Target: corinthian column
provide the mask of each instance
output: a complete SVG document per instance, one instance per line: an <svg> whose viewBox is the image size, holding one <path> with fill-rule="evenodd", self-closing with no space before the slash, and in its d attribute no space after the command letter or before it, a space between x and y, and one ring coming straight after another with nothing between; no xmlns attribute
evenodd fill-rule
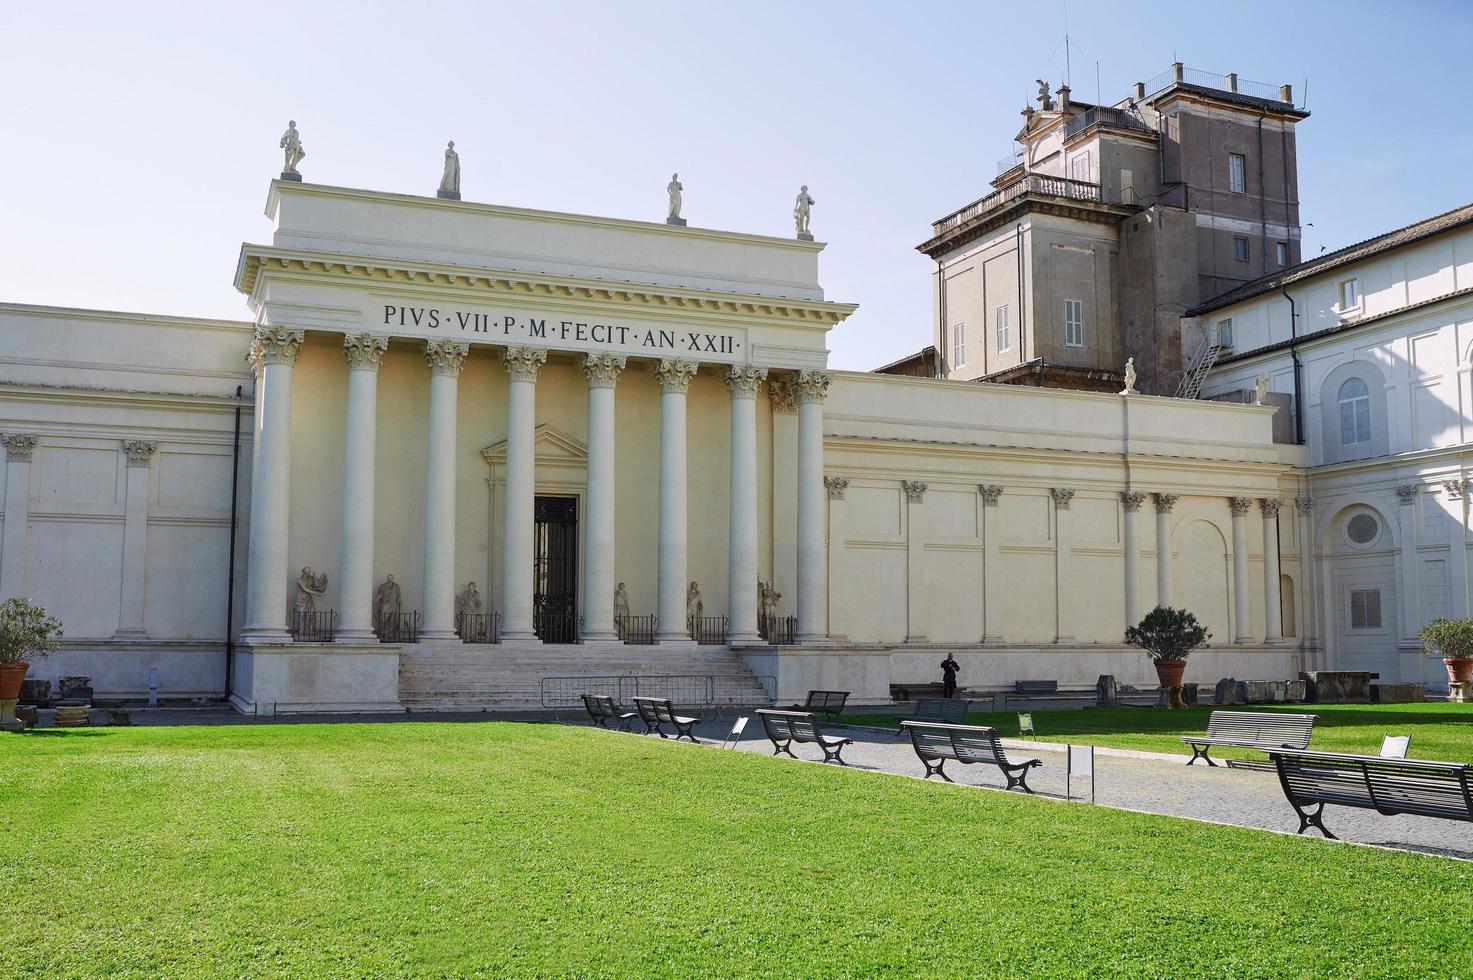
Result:
<svg viewBox="0 0 1473 980"><path fill-rule="evenodd" d="M340 624L335 633L335 641L347 643L374 642L372 611L374 558L376 435L376 384L379 367L387 348L387 339L367 333L344 336L343 349L348 371L345 448L342 490L342 517L340 575Z"/></svg>
<svg viewBox="0 0 1473 980"><path fill-rule="evenodd" d="M1264 498L1259 501L1263 523L1265 608L1265 643L1279 643L1282 639L1282 620L1278 520L1281 504L1280 500Z"/></svg>
<svg viewBox="0 0 1473 980"><path fill-rule="evenodd" d="M1251 497L1231 497L1229 501L1231 513L1233 560L1233 623L1234 643L1246 643L1250 641L1250 626L1247 569L1248 555L1246 540L1246 517L1252 505Z"/></svg>
<svg viewBox="0 0 1473 980"><path fill-rule="evenodd" d="M430 373L429 422L427 437L427 474L421 640L454 640L455 501L458 377L469 348L465 342L426 340L424 353Z"/></svg>
<svg viewBox="0 0 1473 980"><path fill-rule="evenodd" d="M798 619L797 641L801 643L822 640L827 634L826 598L827 586L824 514L826 492L823 483L823 405L832 377L826 373L815 371L800 371L796 383L799 412L798 428L797 503Z"/></svg>
<svg viewBox="0 0 1473 980"><path fill-rule="evenodd" d="M1166 493L1153 493L1156 512L1157 591L1157 605L1164 607L1171 606L1172 579L1171 570L1170 514L1178 498L1178 494Z"/></svg>
<svg viewBox="0 0 1473 980"><path fill-rule="evenodd" d="M687 460L686 401L688 386L698 367L696 362L665 359L659 362L654 372L661 389L661 411L657 577L658 638L660 642L690 642L686 618L688 509L687 500Z"/></svg>
<svg viewBox="0 0 1473 980"><path fill-rule="evenodd" d="M758 578L757 559L756 414L756 392L767 373L767 369L737 364L727 370L725 382L731 396L730 439L729 600L729 617L728 641L733 644L758 644L756 595L753 584Z"/></svg>
<svg viewBox="0 0 1473 980"><path fill-rule="evenodd" d="M535 348L509 347L504 351L504 363L509 376L506 495L504 514L502 572L501 635L503 639L534 639L533 596L535 513L535 384L540 367L546 362L547 351Z"/></svg>
<svg viewBox="0 0 1473 980"><path fill-rule="evenodd" d="M1142 617L1139 598L1140 591L1138 514L1147 496L1144 492L1126 491L1120 494L1124 513L1123 534L1125 584L1124 582L1125 623L1127 627L1136 625Z"/></svg>
<svg viewBox="0 0 1473 980"><path fill-rule="evenodd" d="M249 358L257 373L258 430L254 435L254 470L252 476L246 620L241 639L248 643L281 643L291 639L286 627L288 567L289 484L292 382L293 366L304 338L304 331L257 326Z"/></svg>
<svg viewBox="0 0 1473 980"><path fill-rule="evenodd" d="M586 498L585 509L585 571L583 640L612 640L617 638L614 620L613 594L615 586L615 385L627 362L623 355L590 354L585 357L583 370L588 384L588 420Z"/></svg>

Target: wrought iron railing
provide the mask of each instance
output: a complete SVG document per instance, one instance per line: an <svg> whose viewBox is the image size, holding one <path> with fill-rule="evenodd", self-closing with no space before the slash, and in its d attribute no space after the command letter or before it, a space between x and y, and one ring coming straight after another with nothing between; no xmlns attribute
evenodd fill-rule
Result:
<svg viewBox="0 0 1473 980"><path fill-rule="evenodd" d="M1035 173L1022 174L999 190L933 223L933 234L939 234L963 224L985 213L999 209L1017 199L1030 194L1072 200L1100 202L1100 184Z"/></svg>
<svg viewBox="0 0 1473 980"><path fill-rule="evenodd" d="M796 642L797 628L797 615L790 615L785 617L779 617L768 620L761 635L770 645L791 645Z"/></svg>
<svg viewBox="0 0 1473 980"><path fill-rule="evenodd" d="M1066 125L1066 138L1071 137L1097 124L1146 132L1152 132L1152 128L1136 114L1124 109L1108 107L1095 107L1071 117Z"/></svg>
<svg viewBox="0 0 1473 980"><path fill-rule="evenodd" d="M1223 75L1177 65L1144 83L1144 92L1149 95L1166 88L1174 82L1180 82L1201 87L1240 94L1269 101L1287 102L1285 87L1239 78L1235 75Z"/></svg>
<svg viewBox="0 0 1473 980"><path fill-rule="evenodd" d="M399 612L379 614L376 619L375 630L381 643L408 644L417 643L419 638L419 623L420 615L418 611Z"/></svg>
<svg viewBox="0 0 1473 980"><path fill-rule="evenodd" d="M465 643L482 644L492 644L499 643L500 613L461 613L456 616L456 633Z"/></svg>
<svg viewBox="0 0 1473 980"><path fill-rule="evenodd" d="M658 616L652 615L631 615L616 617L615 624L619 638L626 644L639 645L654 645L658 622Z"/></svg>
<svg viewBox="0 0 1473 980"><path fill-rule="evenodd" d="M1012 152L998 160L996 166L997 173L999 176L1020 165L1024 162L1025 158L1022 148L1015 146Z"/></svg>
<svg viewBox="0 0 1473 980"><path fill-rule="evenodd" d="M334 628L337 615L335 610L293 610L289 614L289 631L295 642L332 642L334 638Z"/></svg>
<svg viewBox="0 0 1473 980"><path fill-rule="evenodd" d="M581 617L574 612L544 610L534 612L534 631L543 644L571 644L577 642L581 624Z"/></svg>
<svg viewBox="0 0 1473 980"><path fill-rule="evenodd" d="M688 618L688 629L691 637L698 645L725 645L727 641L728 618L724 616L703 616Z"/></svg>

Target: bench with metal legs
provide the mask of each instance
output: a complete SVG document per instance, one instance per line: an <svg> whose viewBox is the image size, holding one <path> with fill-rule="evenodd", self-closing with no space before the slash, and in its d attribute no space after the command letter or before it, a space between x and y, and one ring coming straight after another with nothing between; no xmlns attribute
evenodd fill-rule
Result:
<svg viewBox="0 0 1473 980"><path fill-rule="evenodd" d="M644 734L657 734L662 738L669 738L664 729L665 724L674 727L676 731L675 739L687 738L693 742L698 741L693 734L693 727L700 722L700 718L676 715L670 698L637 697L632 698L640 720L645 724Z"/></svg>
<svg viewBox="0 0 1473 980"><path fill-rule="evenodd" d="M1006 789L1018 788L1028 793L1034 792L1025 784L1029 769L1041 766L1041 761L1036 759L1019 762L1010 762L994 728L986 726L973 726L904 720L901 728L910 735L914 749L925 770L925 779L935 775L948 782L954 781L944 772L945 762L953 760L963 765L982 763L997 766L1006 778Z"/></svg>
<svg viewBox="0 0 1473 980"><path fill-rule="evenodd" d="M823 762L847 766L841 756L844 747L852 744L852 739L824 734L821 729L814 713L807 712L760 709L756 712L763 724L765 733L774 745L773 755L786 754L790 757L796 759L791 749L792 743L807 743L816 745L824 755Z"/></svg>

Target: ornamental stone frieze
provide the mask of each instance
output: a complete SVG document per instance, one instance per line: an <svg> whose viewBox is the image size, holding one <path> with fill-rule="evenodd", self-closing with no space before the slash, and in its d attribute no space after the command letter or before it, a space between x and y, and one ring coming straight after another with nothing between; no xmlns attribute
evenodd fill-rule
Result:
<svg viewBox="0 0 1473 980"><path fill-rule="evenodd" d="M979 490L984 506L993 507L998 506L1001 496L1004 491L1004 487L997 485L979 485Z"/></svg>
<svg viewBox="0 0 1473 980"><path fill-rule="evenodd" d="M6 449L7 458L12 461L28 461L32 459L33 453L38 441L38 436L34 434L7 433L0 437Z"/></svg>
<svg viewBox="0 0 1473 980"><path fill-rule="evenodd" d="M1416 484L1406 484L1395 487L1395 491L1399 499L1400 505L1411 505L1415 503L1420 487Z"/></svg>
<svg viewBox="0 0 1473 980"><path fill-rule="evenodd" d="M425 342L424 353L427 366L432 376L440 376L459 377L464 361L469 351L469 345L463 342L432 340Z"/></svg>
<svg viewBox="0 0 1473 980"><path fill-rule="evenodd" d="M902 481L902 486L909 501L914 502L921 502L928 488L927 481Z"/></svg>
<svg viewBox="0 0 1473 980"><path fill-rule="evenodd" d="M828 389L832 381L832 375L819 371L805 371L799 371L795 384L796 394L796 400L799 404L808 403L821 403L825 400Z"/></svg>
<svg viewBox="0 0 1473 980"><path fill-rule="evenodd" d="M1278 518L1281 509L1282 501L1272 498L1261 498L1259 502L1260 509L1265 519Z"/></svg>
<svg viewBox="0 0 1473 980"><path fill-rule="evenodd" d="M725 384L733 398L755 398L757 390L767 374L767 369L748 365L732 365L725 374Z"/></svg>
<svg viewBox="0 0 1473 980"><path fill-rule="evenodd" d="M349 370L364 370L377 371L387 350L387 338L366 332L345 335L343 339L344 356Z"/></svg>
<svg viewBox="0 0 1473 980"><path fill-rule="evenodd" d="M590 388L614 388L621 373L627 365L627 357L623 355L603 354L589 354L584 357L583 372Z"/></svg>
<svg viewBox="0 0 1473 980"><path fill-rule="evenodd" d="M792 414L797 412L797 394L796 387L791 380L775 380L768 383L767 387L771 410L775 413Z"/></svg>
<svg viewBox="0 0 1473 980"><path fill-rule="evenodd" d="M1130 491L1120 493L1123 508L1126 513L1136 513L1140 510L1147 497L1146 492Z"/></svg>
<svg viewBox="0 0 1473 980"><path fill-rule="evenodd" d="M250 350L247 359L254 370L259 370L266 364L293 364L297 358L305 336L304 331L262 326L257 326L254 332Z"/></svg>
<svg viewBox="0 0 1473 980"><path fill-rule="evenodd" d="M1313 506L1313 500L1309 497L1296 497L1295 502L1296 511L1300 514L1307 516L1312 512ZM1403 503L1408 503L1412 501L1403 498ZM1413 490L1415 493L1415 486Z"/></svg>
<svg viewBox="0 0 1473 980"><path fill-rule="evenodd" d="M1236 496L1229 498L1229 505L1232 515L1236 517L1244 517L1250 512L1253 502L1252 498Z"/></svg>
<svg viewBox="0 0 1473 980"><path fill-rule="evenodd" d="M845 496L845 492L850 481L846 478L841 476L824 476L824 483L830 499L844 500Z"/></svg>
<svg viewBox="0 0 1473 980"><path fill-rule="evenodd" d="M690 382L697 372L699 366L697 362L677 359L660 359L653 372L663 394L685 394L688 390Z"/></svg>
<svg viewBox="0 0 1473 980"><path fill-rule="evenodd" d="M1167 514L1171 513L1174 506L1179 498L1179 494L1169 493L1159 493L1153 493L1155 507L1157 514Z"/></svg>
<svg viewBox="0 0 1473 980"><path fill-rule="evenodd" d="M157 442L149 440L123 440L122 446L127 458L127 465L131 466L148 467L157 449Z"/></svg>
<svg viewBox="0 0 1473 980"><path fill-rule="evenodd" d="M1068 509L1076 493L1075 489L1067 488L1050 488L1050 495L1059 509Z"/></svg>

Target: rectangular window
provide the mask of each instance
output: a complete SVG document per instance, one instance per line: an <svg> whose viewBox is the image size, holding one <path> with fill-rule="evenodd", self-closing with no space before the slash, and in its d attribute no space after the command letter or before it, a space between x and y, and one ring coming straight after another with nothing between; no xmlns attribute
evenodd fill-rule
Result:
<svg viewBox="0 0 1473 980"><path fill-rule="evenodd" d="M1064 304L1064 341L1066 346L1075 347L1080 347L1084 345L1083 335L1082 302L1074 299L1065 299Z"/></svg>
<svg viewBox="0 0 1473 980"><path fill-rule="evenodd" d="M1275 246L1275 258L1276 262L1279 267L1284 267L1288 265L1288 245L1284 242L1278 242Z"/></svg>
<svg viewBox="0 0 1473 980"><path fill-rule="evenodd" d="M1233 256L1235 260L1244 262L1248 261L1249 255L1249 243L1247 237L1233 237Z"/></svg>
<svg viewBox="0 0 1473 980"><path fill-rule="evenodd" d="M1243 154L1229 153L1229 189L1235 193L1246 193L1246 159Z"/></svg>
<svg viewBox="0 0 1473 980"><path fill-rule="evenodd" d="M964 323L953 326L953 367L963 367L966 363L966 327Z"/></svg>
<svg viewBox="0 0 1473 980"><path fill-rule="evenodd" d="M1072 158L1071 163L1071 178L1077 181L1090 182L1090 156L1087 151Z"/></svg>
<svg viewBox="0 0 1473 980"><path fill-rule="evenodd" d="M1342 397L1339 403L1341 438L1342 445L1351 446L1370 441L1369 396Z"/></svg>
<svg viewBox="0 0 1473 980"><path fill-rule="evenodd" d="M1217 322L1217 344L1228 349L1233 346L1233 322L1231 318L1225 318Z"/></svg>
<svg viewBox="0 0 1473 980"><path fill-rule="evenodd" d="M1357 309L1361 306L1361 302L1358 277L1340 282L1339 290L1340 298L1340 308L1341 312Z"/></svg>
<svg viewBox="0 0 1473 980"><path fill-rule="evenodd" d="M1369 589L1365 590L1351 590L1350 595L1350 629L1355 630L1378 630L1382 627L1381 604L1381 594L1379 589Z"/></svg>
<svg viewBox="0 0 1473 980"><path fill-rule="evenodd" d="M1124 168L1120 172L1120 184L1121 204L1134 205L1138 203L1136 192L1133 183L1133 172Z"/></svg>
<svg viewBox="0 0 1473 980"><path fill-rule="evenodd" d="M1009 314L1011 310L1007 304L997 308L995 313L997 348L998 352L1007 352L1010 348Z"/></svg>

